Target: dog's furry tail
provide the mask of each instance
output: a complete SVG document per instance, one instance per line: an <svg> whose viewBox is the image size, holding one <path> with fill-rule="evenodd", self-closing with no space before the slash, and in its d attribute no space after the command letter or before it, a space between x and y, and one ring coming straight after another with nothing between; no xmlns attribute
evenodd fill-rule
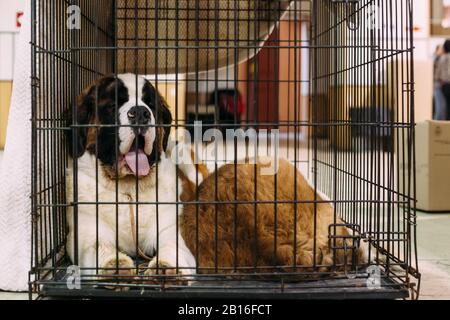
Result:
<svg viewBox="0 0 450 320"><path fill-rule="evenodd" d="M386 254L382 252L373 245L366 241L361 240L359 250L360 251L361 263L368 265L376 265L386 267L389 263L389 269L394 272L404 272L404 270L401 266L390 259Z"/></svg>
<svg viewBox="0 0 450 320"><path fill-rule="evenodd" d="M198 163L196 155L193 148L189 145L184 143L180 143L176 144L173 140L169 141L166 153L168 157L174 159L174 152L182 153L180 154L185 155L189 155L189 158L185 157L184 156L183 161L178 161L178 167L185 179L196 186L200 185L210 174L207 167L202 163Z"/></svg>

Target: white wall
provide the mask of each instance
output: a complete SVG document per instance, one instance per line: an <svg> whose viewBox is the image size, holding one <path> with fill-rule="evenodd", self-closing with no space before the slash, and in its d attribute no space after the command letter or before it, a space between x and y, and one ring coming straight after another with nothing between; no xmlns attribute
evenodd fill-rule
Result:
<svg viewBox="0 0 450 320"><path fill-rule="evenodd" d="M18 29L16 26L16 12L23 12L24 6L25 1L29 0L0 0L0 31L17 31Z"/></svg>
<svg viewBox="0 0 450 320"><path fill-rule="evenodd" d="M13 80L14 57L15 51L17 48L17 40L16 42L17 33L4 33L0 30L0 80Z"/></svg>
<svg viewBox="0 0 450 320"><path fill-rule="evenodd" d="M23 11L25 0L0 0L0 80L13 80L14 53L17 46L16 36L19 30L17 26L17 13Z"/></svg>

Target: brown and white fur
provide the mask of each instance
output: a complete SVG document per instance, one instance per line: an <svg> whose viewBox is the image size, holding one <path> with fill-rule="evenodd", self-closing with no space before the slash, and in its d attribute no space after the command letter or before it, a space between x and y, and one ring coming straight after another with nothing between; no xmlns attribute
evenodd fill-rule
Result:
<svg viewBox="0 0 450 320"><path fill-rule="evenodd" d="M331 204L326 202L323 196L319 194L314 198L314 190L300 172L288 161L280 160L276 186L274 175L262 175L261 170L264 166L259 163L256 167L252 164L241 164L236 167L232 164L225 165L205 179L198 189L198 200L207 204L189 204L185 205L181 222L182 235L191 251L196 254L198 249L198 268L202 273L232 272L235 267L253 272L255 264L262 273L266 266L283 266L285 271L312 271L314 264L321 271L327 271L334 265L342 266L346 262L352 264L352 250L337 250L335 258L329 242L329 226L334 223L343 224L340 218L334 221L334 210ZM356 253L359 263L368 263L368 246L363 242ZM344 227L336 227L335 235L346 236L352 235L352 231ZM343 238L337 238L335 246L343 248L344 244ZM299 200L294 221L294 199ZM276 204L277 216L275 229L275 201L280 202ZM297 189L294 188L294 176L297 176ZM258 204L255 209L254 200L265 202ZM316 209L316 227L314 227L314 213ZM206 203L219 201L217 206ZM314 246L316 246L316 255L314 258ZM314 200L318 201L315 209ZM352 240L347 240L350 247ZM257 217L255 227L255 210ZM300 268L293 269L294 264ZM216 244L216 229L218 240ZM275 247L275 233L277 238Z"/></svg>
<svg viewBox="0 0 450 320"><path fill-rule="evenodd" d="M166 152L172 119L170 112L163 99L149 82L142 77L131 74L117 76L107 76L98 80L80 95L77 107L77 123L84 125L92 124L107 125L115 124L117 116L120 125L126 125L116 131L110 127L74 129L68 137L70 144L73 140L73 134L77 135L77 144L70 147L72 155L77 158L77 190L73 189L73 172L71 164L67 171L67 194L69 203L73 202L73 196L76 190L78 206L78 264L86 274L94 274L97 264L103 274L112 274L118 265L120 274L131 275L135 266L132 258L138 256L135 236L139 248L144 254L154 258L148 264L149 268L163 267L179 267L182 274L192 274L196 268L195 260L180 234L177 239L177 214L181 214L183 206L175 206L183 191L182 182L178 177L175 164L166 156ZM74 225L73 208L69 207L67 219L69 228L67 248L72 261L75 261L74 240ZM131 169L133 164L124 160L131 152L132 156L139 153L139 162L144 169ZM146 113L146 121L136 122L136 114L130 116L130 110L138 105L142 114ZM162 204L139 204L137 213L135 202L157 202ZM125 127L130 124L143 125L139 127ZM118 248L116 244L116 227L118 231ZM156 269L148 269L148 273L154 273ZM116 201L118 210L116 221ZM143 160L144 154L148 165ZM117 261L116 248L119 252ZM116 179L118 188L116 194Z"/></svg>
<svg viewBox="0 0 450 320"><path fill-rule="evenodd" d="M280 160L276 187L274 177L261 175L261 165L257 165L257 175L255 179L254 164L238 164L236 173L234 165L225 165L209 177L205 166L181 165L179 172L169 156L168 140L172 118L164 100L145 78L128 75L103 77L81 94L77 106L78 124L114 124L117 116L122 127L115 133L111 127L73 129L78 144L71 146L73 156L77 159L78 243L78 265L95 273L95 267L113 269L118 266L124 274L135 267L132 257L137 257L135 237L138 237L138 247L148 256L158 255L148 263L148 273L153 273L158 261L158 267L179 267L180 272L186 275L193 274L197 266L201 272L207 272L216 266L224 271L234 267L272 266L285 266L288 272L293 265L307 268L297 270L309 270L314 264L324 270L333 265L333 252L329 245L329 225L343 221L334 218L334 208L320 194L314 195L314 189L289 161ZM137 128L125 127L130 124L128 114L137 104L149 111L148 121ZM150 171L130 168L130 163L124 160L134 147L139 157L147 156ZM74 262L74 236L73 211L70 207L67 219L69 227L68 252ZM68 202L73 202L73 173L69 165L67 180ZM351 259L351 251L338 250L335 261L338 266ZM367 262L367 245L363 244L356 254L361 262ZM347 236L352 232L344 227L336 227L336 235ZM197 193L201 204L176 205L176 201L195 201ZM255 191L257 201L267 201L256 206L257 222L255 234L255 204ZM297 204L296 224L294 222L294 199L303 201ZM194 182L197 169L200 169L198 191ZM342 247L344 239L338 238L336 245ZM277 210L277 226L275 230L275 205ZM116 228L118 229L118 247L116 248ZM198 252L198 267L193 255ZM232 204L235 200L249 203ZM218 242L214 243L216 228ZM293 187L297 175L297 189ZM277 247L273 247L277 233ZM69 135L69 142L76 142ZM177 229L177 213L180 224ZM209 203L219 201L217 206ZM233 190L237 179L237 190ZM139 202L137 212L135 202ZM115 272L103 270L107 274ZM119 253L117 262L116 249Z"/></svg>

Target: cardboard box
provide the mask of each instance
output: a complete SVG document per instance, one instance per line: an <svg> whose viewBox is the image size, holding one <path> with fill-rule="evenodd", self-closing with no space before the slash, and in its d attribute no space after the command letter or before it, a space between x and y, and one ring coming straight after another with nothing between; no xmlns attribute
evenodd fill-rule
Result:
<svg viewBox="0 0 450 320"><path fill-rule="evenodd" d="M10 105L12 89L12 81L0 81L0 150L4 150L6 139L7 123Z"/></svg>
<svg viewBox="0 0 450 320"><path fill-rule="evenodd" d="M429 212L450 212L450 122L428 121L417 124L416 129L416 145L417 209Z"/></svg>

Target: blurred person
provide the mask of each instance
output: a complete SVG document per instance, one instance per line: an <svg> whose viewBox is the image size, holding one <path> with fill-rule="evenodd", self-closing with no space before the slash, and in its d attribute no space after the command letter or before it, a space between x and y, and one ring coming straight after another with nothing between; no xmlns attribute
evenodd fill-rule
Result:
<svg viewBox="0 0 450 320"><path fill-rule="evenodd" d="M442 92L445 98L446 102L446 120L450 120L450 61L450 40L446 40L443 47L444 54L440 57L438 63L437 61L435 80L439 82L442 87Z"/></svg>
<svg viewBox="0 0 450 320"><path fill-rule="evenodd" d="M438 78L437 79L438 74L438 70L437 70L440 58L444 55L443 45L439 45L436 49L434 56L434 94L433 92L434 102L433 119L442 121L447 119L447 105L445 97L442 90L442 85Z"/></svg>

